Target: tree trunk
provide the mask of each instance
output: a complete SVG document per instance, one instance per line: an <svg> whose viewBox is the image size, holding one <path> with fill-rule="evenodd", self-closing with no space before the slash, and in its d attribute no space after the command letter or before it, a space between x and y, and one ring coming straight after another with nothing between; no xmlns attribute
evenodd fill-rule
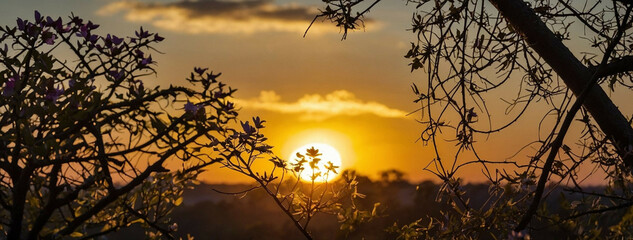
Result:
<svg viewBox="0 0 633 240"><path fill-rule="evenodd" d="M510 25L514 27L528 44L533 49L546 61L572 91L577 96L582 92L594 73L581 63L562 42L552 32L523 0L489 0L499 11ZM584 100L583 105L593 117L601 129L613 143L626 166L633 167L633 129L628 121L599 85L595 84Z"/></svg>

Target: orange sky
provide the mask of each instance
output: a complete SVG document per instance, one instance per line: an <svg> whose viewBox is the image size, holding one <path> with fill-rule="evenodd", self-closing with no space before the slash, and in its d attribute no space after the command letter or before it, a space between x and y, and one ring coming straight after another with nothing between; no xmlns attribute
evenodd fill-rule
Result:
<svg viewBox="0 0 633 240"><path fill-rule="evenodd" d="M241 118L248 119L252 116L260 116L268 121L265 133L278 156L285 158L297 147L313 142L327 143L338 149L342 155L344 168L353 168L364 174L375 176L380 170L395 169L405 172L410 180L417 181L435 178L421 169L433 158L432 149L416 141L423 127L414 120L417 115L405 116L417 108L409 86L413 82L420 82L423 78L422 72L411 73L404 56L415 36L407 31L413 6L405 6L404 1L387 1L371 12L374 20L368 22L365 30L351 33L346 41L340 41L341 35L336 27L326 23L317 23L305 39L301 37L310 19L321 5L321 1L252 1L250 6L238 1L222 2L207 0L188 2L158 0L154 1L102 1L94 0L28 1L8 0L0 10L0 25L13 25L17 17L32 18L33 10L38 9L43 15L64 16L74 14L101 24L100 30L121 36L130 35L141 26L165 36L166 40L155 47L165 54L154 54L154 59L158 62L156 84L185 84L185 78L194 66L206 67L223 73L221 80L238 89L236 96L238 104L242 107ZM501 134L476 139L481 152L490 159L502 160L511 156L528 142L537 138L536 126L543 112L537 105L528 117ZM246 180L223 169L213 168L202 177L205 182L240 182ZM503 120L505 105L500 96L488 102L497 111L492 117L496 120ZM461 175L474 182L483 179L478 168L468 168ZM524 161L527 154L520 153L515 159ZM626 101L622 96L615 103Z"/></svg>

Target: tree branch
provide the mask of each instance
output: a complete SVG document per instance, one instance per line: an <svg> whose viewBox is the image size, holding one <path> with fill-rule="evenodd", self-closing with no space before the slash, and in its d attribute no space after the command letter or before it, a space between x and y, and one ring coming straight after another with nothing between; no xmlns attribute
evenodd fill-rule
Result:
<svg viewBox="0 0 633 240"><path fill-rule="evenodd" d="M163 163L174 154L182 149L205 133L199 133L176 147L171 149L161 156L159 160L158 160L147 168L140 174L126 185L118 189L109 192L109 194L100 200L91 208L68 223L65 228L59 231L58 234L62 236L70 234L78 227L91 217L100 212L100 211L123 195L129 193L134 188L139 185L153 173L161 168Z"/></svg>
<svg viewBox="0 0 633 240"><path fill-rule="evenodd" d="M626 56L621 58L615 59L607 64L598 72L597 71L597 76L600 78L618 74L629 72L633 71L633 56ZM589 66L590 71L595 72L598 70L598 66Z"/></svg>
<svg viewBox="0 0 633 240"><path fill-rule="evenodd" d="M579 61L573 54L540 19L530 7L522 0L489 0L507 20L508 24L514 27L528 44L533 49L546 61L576 96L580 95L591 80L592 75L590 70ZM627 152L633 145L633 129L626 118L619 110L602 88L594 85L588 92L583 105L589 112L603 131L612 142L621 158L627 166L633 166L633 155Z"/></svg>
<svg viewBox="0 0 633 240"><path fill-rule="evenodd" d="M589 81L585 83L586 85L581 92L577 95L577 99L569 110L564 120L556 137L552 142L549 154L543 166L543 170L539 179L535 195L527 211L519 223L513 231L519 232L526 228L533 216L536 212L540 202L546 184L549 178L549 174L556 157L568 130L578 111L586 102L591 100L590 95L593 89L599 89L596 85L599 78L597 74L602 71L603 67L606 66L615 47L620 40L625 30L626 29L620 26L614 37L609 44L599 65L597 70L590 76ZM629 7L625 15L624 20L626 22L633 8ZM625 155L620 155L624 158L628 157ZM616 112L621 114L617 109Z"/></svg>

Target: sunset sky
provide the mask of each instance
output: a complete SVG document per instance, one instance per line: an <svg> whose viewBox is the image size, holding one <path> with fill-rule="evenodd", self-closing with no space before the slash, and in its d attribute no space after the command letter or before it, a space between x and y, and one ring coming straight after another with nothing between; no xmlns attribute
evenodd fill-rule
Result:
<svg viewBox="0 0 633 240"><path fill-rule="evenodd" d="M55 1L5 0L0 13L0 25L14 25L17 17L33 19L33 10L38 10L44 15L65 17L72 13L101 25L99 33L112 33L118 36L132 35L140 26L162 35L167 39L155 46L162 54L154 53L153 58L158 64L155 85L185 84L185 78L194 66L207 67L214 71L223 73L221 80L238 90L235 96L238 106L242 108L240 118L246 120L258 115L267 121L266 135L276 154L286 159L296 148L314 142L325 143L334 146L341 153L343 168L354 168L362 174L376 176L380 170L397 169L406 173L409 180L416 181L435 178L421 169L433 158L432 149L417 140L423 127L415 121L417 114L407 115L417 109L410 86L414 82L420 82L424 76L421 71L412 73L404 56L415 36L407 31L414 6L407 6L405 1L384 1L372 12L364 30L350 33L347 40L341 41L340 29L328 22L317 22L303 39L303 34L322 3L318 1L271 0L233 1L201 0L197 1L159 0L142 1L70 0ZM522 123L533 127L513 126L503 135L477 139L482 153L497 160L503 160L513 155L527 141L520 141L517 137L535 140L538 133L533 128L540 118L530 116ZM202 179L211 182L238 182L246 180L223 169L213 168ZM483 180L479 170L471 168L466 176L470 180ZM505 109L500 97L489 102L493 108ZM503 110L498 113L501 120Z"/></svg>

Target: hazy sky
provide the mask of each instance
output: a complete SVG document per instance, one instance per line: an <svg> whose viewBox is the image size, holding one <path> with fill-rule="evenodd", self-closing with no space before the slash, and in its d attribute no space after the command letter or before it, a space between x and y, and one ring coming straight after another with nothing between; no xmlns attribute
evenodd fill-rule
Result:
<svg viewBox="0 0 633 240"><path fill-rule="evenodd" d="M423 80L422 72L411 73L404 56L415 36L407 31L414 6L406 6L405 1L384 1L373 11L364 31L350 33L347 40L342 41L339 29L331 24L318 22L304 39L302 36L311 19L323 5L320 1L293 1L255 0L251 2L206 0L193 1L163 0L137 1L71 0L43 1L21 0L4 0L0 12L0 25L14 25L17 17L33 19L33 10L38 10L44 15L64 17L73 14L100 24L100 33L111 33L121 36L132 35L140 26L162 35L167 39L156 46L163 54L155 54L158 76L152 80L157 84L185 84L185 78L194 66L206 67L223 73L221 80L238 89L236 95L242 120L258 115L267 120L266 134L278 155L285 159L296 148L312 142L328 143L338 149L343 157L343 168L353 168L364 174L374 175L379 171L394 168L405 172L408 178L415 181L434 178L421 169L430 161L432 149L416 141L423 127L415 121L416 115L405 116L417 108L409 84ZM487 139L478 139L483 152L498 160L508 158L526 142L509 140L518 138L535 139L538 133L532 128L514 127L507 130L511 137L493 136ZM245 180L215 167L202 177L205 181L220 182L233 182ZM474 169L468 179L482 180L478 170ZM504 109L503 101L490 101L493 107ZM537 122L528 119L525 124Z"/></svg>

